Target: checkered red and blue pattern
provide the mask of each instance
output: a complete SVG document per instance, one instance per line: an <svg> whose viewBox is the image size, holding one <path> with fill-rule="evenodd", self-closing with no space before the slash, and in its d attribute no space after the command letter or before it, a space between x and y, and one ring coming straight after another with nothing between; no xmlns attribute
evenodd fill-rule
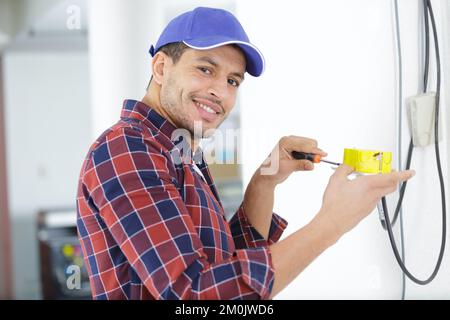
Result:
<svg viewBox="0 0 450 320"><path fill-rule="evenodd" d="M266 241L249 223L242 205L228 223L225 218L223 208L206 163L203 158L197 164L205 180L193 168L194 164L175 161L175 154L182 158L186 155L171 138L175 127L155 111L140 101L125 100L120 121L101 135L92 146L84 162L80 176L77 198L77 220L78 232L91 284L93 299L269 299L274 280L274 274L269 245L277 241L288 223L278 215L273 214L269 237Z"/></svg>

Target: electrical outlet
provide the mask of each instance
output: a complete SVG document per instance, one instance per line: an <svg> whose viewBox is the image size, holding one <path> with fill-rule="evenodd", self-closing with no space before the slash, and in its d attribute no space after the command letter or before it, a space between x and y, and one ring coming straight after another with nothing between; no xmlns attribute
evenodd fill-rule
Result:
<svg viewBox="0 0 450 320"><path fill-rule="evenodd" d="M434 144L435 140L435 111L436 95L433 91L428 93L422 94L408 98L407 101L408 112L410 123L410 128L414 146L419 147L425 147ZM442 136L441 121L439 121L439 134L438 141L442 141Z"/></svg>

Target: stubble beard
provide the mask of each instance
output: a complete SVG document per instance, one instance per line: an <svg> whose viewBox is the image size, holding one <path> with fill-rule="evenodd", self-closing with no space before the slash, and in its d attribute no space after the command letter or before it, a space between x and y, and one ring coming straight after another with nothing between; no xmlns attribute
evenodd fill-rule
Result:
<svg viewBox="0 0 450 320"><path fill-rule="evenodd" d="M177 89L176 83L173 79L169 78L168 82L164 90L161 91L161 104L168 112L178 128L183 128L189 131L191 135L194 139L200 139L212 137L216 128L205 128L202 121L193 121L189 118L188 111L185 109L195 105L190 94L185 99L183 96L181 91L180 96L180 102L177 101Z"/></svg>

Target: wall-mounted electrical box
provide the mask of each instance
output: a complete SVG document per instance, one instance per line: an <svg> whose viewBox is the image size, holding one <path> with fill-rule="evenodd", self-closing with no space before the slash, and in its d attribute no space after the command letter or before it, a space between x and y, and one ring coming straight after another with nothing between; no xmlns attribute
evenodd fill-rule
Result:
<svg viewBox="0 0 450 320"><path fill-rule="evenodd" d="M387 152L371 150L348 149L344 149L344 156L343 163L353 168L355 172L362 173L370 174L385 173L391 173L392 152Z"/></svg>
<svg viewBox="0 0 450 320"><path fill-rule="evenodd" d="M419 147L424 147L435 143L435 120L436 98L436 94L433 92L426 93L411 97L407 99L407 104L410 128L414 146ZM439 127L439 141L441 141L442 137L440 133L442 132L441 127Z"/></svg>

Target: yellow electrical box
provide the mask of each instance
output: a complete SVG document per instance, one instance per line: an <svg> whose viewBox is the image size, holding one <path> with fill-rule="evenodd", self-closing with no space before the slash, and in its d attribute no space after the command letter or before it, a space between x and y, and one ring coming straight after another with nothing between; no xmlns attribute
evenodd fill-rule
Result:
<svg viewBox="0 0 450 320"><path fill-rule="evenodd" d="M365 173L375 174L380 173L391 173L392 152L387 152L370 150L348 149L344 149L344 156L343 163L347 165L352 167L356 172Z"/></svg>

